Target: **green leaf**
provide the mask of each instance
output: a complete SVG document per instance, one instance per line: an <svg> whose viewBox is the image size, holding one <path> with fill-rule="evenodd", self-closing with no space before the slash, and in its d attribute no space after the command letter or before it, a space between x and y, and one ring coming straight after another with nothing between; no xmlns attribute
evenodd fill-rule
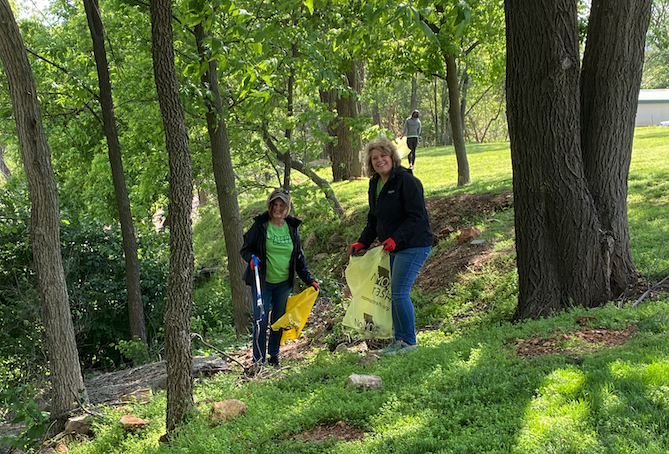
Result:
<svg viewBox="0 0 669 454"><path fill-rule="evenodd" d="M314 9L313 0L305 0L304 3L305 7L306 5L309 11L311 15L312 14L314 13Z"/></svg>

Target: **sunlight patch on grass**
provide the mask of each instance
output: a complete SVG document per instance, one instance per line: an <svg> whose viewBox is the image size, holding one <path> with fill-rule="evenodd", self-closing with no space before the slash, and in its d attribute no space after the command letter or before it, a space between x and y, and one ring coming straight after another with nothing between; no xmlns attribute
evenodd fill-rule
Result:
<svg viewBox="0 0 669 454"><path fill-rule="evenodd" d="M591 425L592 419L590 406L588 402L582 398L582 393L586 380L585 373L575 368L567 368L553 371L546 378L545 382L538 391L538 395L532 401L525 412L524 425L518 437L518 444L513 452L522 453L589 453L604 452L605 448L601 446Z"/></svg>

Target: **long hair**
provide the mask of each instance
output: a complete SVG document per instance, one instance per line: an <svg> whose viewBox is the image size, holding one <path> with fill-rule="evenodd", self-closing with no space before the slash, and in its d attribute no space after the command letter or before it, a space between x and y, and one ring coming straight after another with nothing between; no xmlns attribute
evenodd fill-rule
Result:
<svg viewBox="0 0 669 454"><path fill-rule="evenodd" d="M391 156L394 168L401 166L401 159L393 141L385 137L381 136L370 141L365 147L366 162L365 166L367 170L367 174L371 179L376 173L372 164L372 151L376 149L380 150L383 155Z"/></svg>

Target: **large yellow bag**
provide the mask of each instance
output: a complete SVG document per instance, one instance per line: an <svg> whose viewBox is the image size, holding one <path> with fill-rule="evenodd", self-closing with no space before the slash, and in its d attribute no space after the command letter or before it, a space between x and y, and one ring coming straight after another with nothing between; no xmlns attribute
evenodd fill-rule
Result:
<svg viewBox="0 0 669 454"><path fill-rule="evenodd" d="M352 301L341 323L356 330L368 338L386 339L394 337L391 303L390 268L390 258L389 253L383 251L381 246L369 250L363 257L351 256L345 272L346 280L352 295Z"/></svg>
<svg viewBox="0 0 669 454"><path fill-rule="evenodd" d="M276 321L271 327L273 331L283 330L281 338L280 345L284 344L286 340L298 338L307 321L308 317L319 293L314 287L310 286L299 294L289 297L287 301L285 314Z"/></svg>

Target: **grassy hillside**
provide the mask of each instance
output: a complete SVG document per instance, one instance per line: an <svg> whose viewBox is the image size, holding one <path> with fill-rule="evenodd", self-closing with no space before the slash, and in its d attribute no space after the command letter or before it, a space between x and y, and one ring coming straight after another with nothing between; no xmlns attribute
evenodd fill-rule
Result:
<svg viewBox="0 0 669 454"><path fill-rule="evenodd" d="M424 273L438 278L449 272L446 281L420 280L412 293L417 309L419 349L404 356L374 358L367 345L344 333L338 320L345 307L341 271L346 261L346 247L357 238L365 219L367 180L336 183L334 189L347 214L342 220L335 217L314 186L304 181L294 189L295 214L305 220L300 232L304 238L315 231L318 244L307 251L310 265L328 297L314 308L314 324L306 328L298 355L282 363L282 367L249 378L238 369L195 382L196 400L199 404L192 420L170 448L157 442L165 430L165 393L159 391L149 404L106 409L96 421L94 440L69 443L70 453L384 453L663 453L669 450L669 298L658 292L635 308L627 301L588 311L576 308L546 319L513 324L509 320L517 296L512 210L495 205L494 211L462 211L468 194L501 193L512 186L508 144L468 145L472 184L460 189L456 185L456 165L452 148L418 149L416 172L435 207L449 207L440 219L450 219L455 212L465 212L456 222L481 228L487 247L468 257L451 236L444 235L427 262ZM666 240L669 230L669 128L637 129L630 179L629 214L634 259L643 275L654 282L669 274ZM209 427L208 416L213 400L238 399L249 405L245 415L216 427ZM345 385L346 378L352 374L377 374L384 381L381 391L358 391ZM126 435L117 420L128 411L151 422L145 431ZM221 255L211 236L196 249L199 263L206 263ZM262 196L250 194L244 210L247 218L262 208ZM210 341L228 352L242 348L212 334ZM330 350L343 339L347 341L336 353ZM217 353L198 344L198 353ZM460 267L449 266L464 257ZM200 233L211 230L200 224Z"/></svg>

